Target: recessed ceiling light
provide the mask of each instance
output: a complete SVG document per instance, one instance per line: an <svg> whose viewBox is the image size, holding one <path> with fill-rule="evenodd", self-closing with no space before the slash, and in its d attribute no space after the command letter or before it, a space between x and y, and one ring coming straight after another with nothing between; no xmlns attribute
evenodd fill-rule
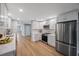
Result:
<svg viewBox="0 0 79 59"><path fill-rule="evenodd" d="M5 16L1 15L0 17L3 18Z"/></svg>
<svg viewBox="0 0 79 59"><path fill-rule="evenodd" d="M0 15L1 18L8 18L8 16L6 16Z"/></svg>
<svg viewBox="0 0 79 59"><path fill-rule="evenodd" d="M20 20L20 18L17 18L17 20Z"/></svg>
<svg viewBox="0 0 79 59"><path fill-rule="evenodd" d="M19 12L23 12L23 9L19 9Z"/></svg>
<svg viewBox="0 0 79 59"><path fill-rule="evenodd" d="M12 16L12 14L10 13L8 13L8 16Z"/></svg>

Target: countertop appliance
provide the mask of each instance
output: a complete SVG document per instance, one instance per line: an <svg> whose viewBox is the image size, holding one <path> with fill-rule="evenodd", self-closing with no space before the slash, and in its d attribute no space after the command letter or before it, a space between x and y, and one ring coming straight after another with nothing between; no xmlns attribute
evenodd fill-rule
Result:
<svg viewBox="0 0 79 59"><path fill-rule="evenodd" d="M71 55L69 56L76 56L77 51L76 53L77 47L77 41L76 43L77 39L76 35L77 37L76 33L77 35L76 30L77 24L76 26L77 21L75 20L72 21L60 22L57 23L56 28L56 50L65 55L67 56Z"/></svg>

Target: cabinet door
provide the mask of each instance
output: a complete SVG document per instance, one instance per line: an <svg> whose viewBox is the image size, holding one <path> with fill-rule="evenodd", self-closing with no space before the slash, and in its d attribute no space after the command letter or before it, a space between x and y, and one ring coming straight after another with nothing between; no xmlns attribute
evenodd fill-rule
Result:
<svg viewBox="0 0 79 59"><path fill-rule="evenodd" d="M32 34L32 41L36 41L41 40L41 35L39 34Z"/></svg>
<svg viewBox="0 0 79 59"><path fill-rule="evenodd" d="M67 15L67 21L72 20L77 20L78 18L78 12L74 11L76 12L71 12L65 15Z"/></svg>
<svg viewBox="0 0 79 59"><path fill-rule="evenodd" d="M39 28L42 29L43 29L44 24L45 26L45 21L41 22L38 23L40 23Z"/></svg>
<svg viewBox="0 0 79 59"><path fill-rule="evenodd" d="M36 21L33 21L32 24L32 29L39 29L39 25L40 23Z"/></svg>
<svg viewBox="0 0 79 59"><path fill-rule="evenodd" d="M57 17L57 22L62 22L64 18L63 17L62 15Z"/></svg>
<svg viewBox="0 0 79 59"><path fill-rule="evenodd" d="M57 22L61 22L74 20L78 20L78 12L77 11L73 11L73 12L66 13L57 17Z"/></svg>
<svg viewBox="0 0 79 59"><path fill-rule="evenodd" d="M56 21L56 19L53 19L49 21L50 29L55 29Z"/></svg>

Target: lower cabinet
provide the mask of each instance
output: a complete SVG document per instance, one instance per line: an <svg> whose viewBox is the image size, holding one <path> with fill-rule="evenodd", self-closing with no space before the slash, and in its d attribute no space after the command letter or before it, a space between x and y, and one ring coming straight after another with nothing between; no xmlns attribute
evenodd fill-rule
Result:
<svg viewBox="0 0 79 59"><path fill-rule="evenodd" d="M37 34L32 34L32 41L36 41L41 40L41 35Z"/></svg>
<svg viewBox="0 0 79 59"><path fill-rule="evenodd" d="M49 35L48 36L48 44L54 47L55 47L55 36Z"/></svg>

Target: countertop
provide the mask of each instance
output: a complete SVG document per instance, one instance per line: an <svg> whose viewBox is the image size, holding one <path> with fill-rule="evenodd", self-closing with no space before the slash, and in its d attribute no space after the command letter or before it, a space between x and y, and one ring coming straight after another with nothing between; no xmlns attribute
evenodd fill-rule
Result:
<svg viewBox="0 0 79 59"><path fill-rule="evenodd" d="M56 36L56 35L52 33L53 34L48 34L48 36Z"/></svg>
<svg viewBox="0 0 79 59"><path fill-rule="evenodd" d="M5 44L0 45L0 55L13 51L17 48L15 48L16 46L16 45L15 41L16 43L14 36L12 42Z"/></svg>
<svg viewBox="0 0 79 59"><path fill-rule="evenodd" d="M50 36L57 36L55 34L51 33L43 33L43 35Z"/></svg>

